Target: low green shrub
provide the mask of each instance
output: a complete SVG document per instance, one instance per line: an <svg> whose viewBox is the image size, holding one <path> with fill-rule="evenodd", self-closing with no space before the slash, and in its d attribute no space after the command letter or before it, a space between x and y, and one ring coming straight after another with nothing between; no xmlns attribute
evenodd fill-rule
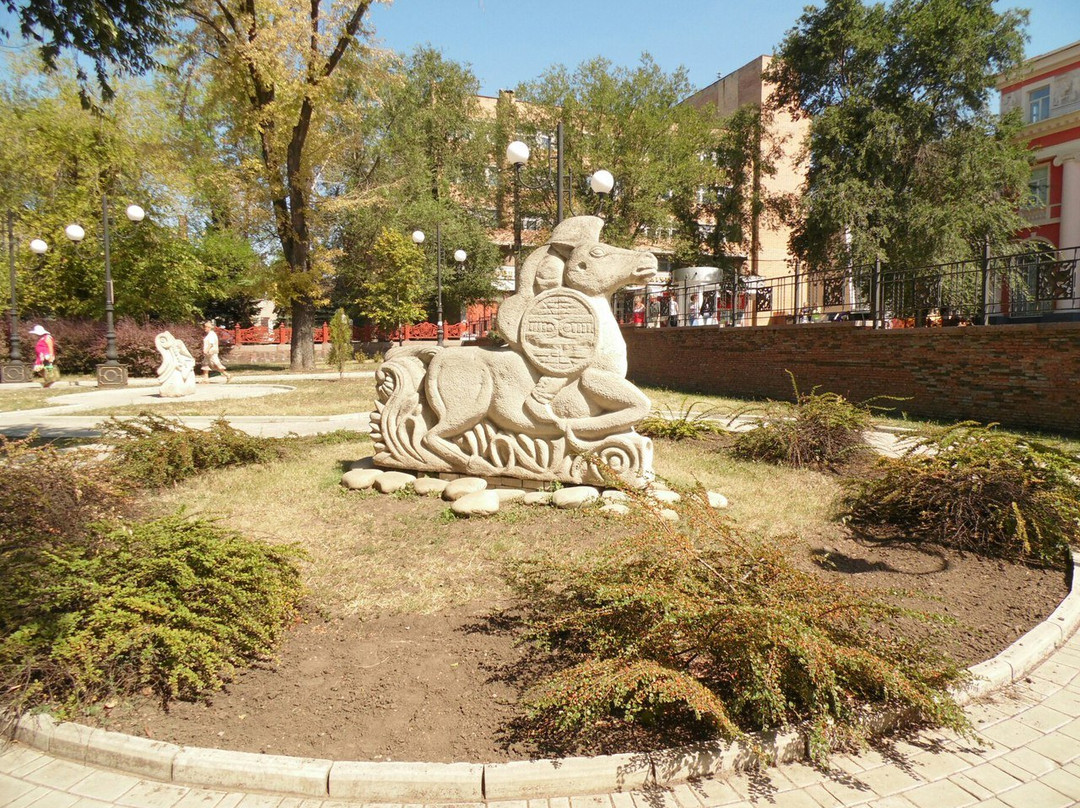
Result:
<svg viewBox="0 0 1080 808"><path fill-rule="evenodd" d="M697 438L719 432L722 427L711 419L716 415L716 409L707 407L703 402L687 402L683 400L678 410L667 409L663 414L654 413L641 420L636 427L636 431L649 437L666 439L678 441L690 438ZM695 408L701 406L701 410L695 412Z"/></svg>
<svg viewBox="0 0 1080 808"><path fill-rule="evenodd" d="M16 548L49 547L79 539L90 523L121 515L126 509L125 495L111 478L106 468L87 450L61 451L51 444L37 445L34 436L21 440L11 440L0 435L0 552L15 552Z"/></svg>
<svg viewBox="0 0 1080 808"><path fill-rule="evenodd" d="M775 415L765 418L757 428L738 433L730 450L735 458L787 465L795 467L828 468L851 462L868 452L863 433L871 424L870 407L853 404L837 393L820 393L816 387L808 394L800 393L792 377L795 399L793 404L779 405Z"/></svg>
<svg viewBox="0 0 1080 808"><path fill-rule="evenodd" d="M113 444L115 465L121 476L138 484L150 487L161 487L173 484L202 471L230 466L263 462L280 458L286 450L281 440L252 436L234 428L223 418L216 419L208 430L202 430L188 427L178 420L143 412L131 419L110 419L103 427L104 438Z"/></svg>
<svg viewBox="0 0 1080 808"><path fill-rule="evenodd" d="M849 482L840 507L843 519L851 525L873 533L937 543L989 555L1048 562L1060 560L1066 549L1080 538L1080 460L1050 446L971 423L962 423L921 439L899 459L882 458L877 475Z"/></svg>
<svg viewBox="0 0 1080 808"><path fill-rule="evenodd" d="M864 720L871 708L893 707L912 710L927 722L963 730L967 722L947 689L966 675L954 662L898 629L884 636L879 629L899 619L935 619L886 603L867 592L830 582L792 567L778 546L741 535L731 522L702 502L701 495L683 499L683 517L678 526L655 518L637 535L620 539L586 560L538 559L513 567L509 578L526 616L530 640L548 653L555 670L525 694L525 721L531 736L543 745L565 752L603 741L604 734L647 727L663 741L684 740L686 727L696 727L700 737L736 738L744 733L805 723L816 758L832 749L861 743L871 733Z"/></svg>
<svg viewBox="0 0 1080 808"><path fill-rule="evenodd" d="M67 712L110 694L150 689L165 703L174 698L191 698L222 685L235 667L268 658L302 595L294 550L250 541L205 521L189 521L177 515L165 519L109 529L99 526L91 540L71 543L17 559L7 554L1 560L5 585L0 588L0 703L20 709L48 702Z"/></svg>

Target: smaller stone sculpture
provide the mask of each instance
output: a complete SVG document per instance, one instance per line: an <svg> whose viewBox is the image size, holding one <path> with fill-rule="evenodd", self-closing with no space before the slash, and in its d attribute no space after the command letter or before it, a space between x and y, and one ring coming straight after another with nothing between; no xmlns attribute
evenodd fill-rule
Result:
<svg viewBox="0 0 1080 808"><path fill-rule="evenodd" d="M157 371L158 379L161 384L159 395L166 397L180 397L192 394L196 391L195 361L184 342L176 338L170 332L166 331L156 335L155 344L163 360Z"/></svg>

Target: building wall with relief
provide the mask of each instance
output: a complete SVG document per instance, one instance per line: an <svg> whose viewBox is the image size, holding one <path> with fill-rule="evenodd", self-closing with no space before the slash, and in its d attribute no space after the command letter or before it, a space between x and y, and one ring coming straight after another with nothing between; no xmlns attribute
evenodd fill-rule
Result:
<svg viewBox="0 0 1080 808"><path fill-rule="evenodd" d="M1025 122L1023 135L1035 153L1030 188L1038 201L1023 212L1032 225L1030 229L1018 235L1022 238L1039 241L1058 249L1080 247L1080 40L1062 48L1028 59L1021 68L999 81L1002 114L1020 108Z"/></svg>

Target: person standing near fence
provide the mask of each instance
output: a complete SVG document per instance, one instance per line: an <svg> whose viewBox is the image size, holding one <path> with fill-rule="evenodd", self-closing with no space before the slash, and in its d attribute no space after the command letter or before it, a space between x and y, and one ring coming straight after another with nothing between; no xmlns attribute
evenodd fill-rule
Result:
<svg viewBox="0 0 1080 808"><path fill-rule="evenodd" d="M225 366L219 356L219 340L212 320L204 323L204 337L202 346L203 358L201 369L203 373L203 382L208 382L211 368L218 371L225 377L227 383L232 377L227 371Z"/></svg>
<svg viewBox="0 0 1080 808"><path fill-rule="evenodd" d="M676 295L675 294L671 294L668 299L668 326L675 327L679 325L679 307Z"/></svg>
<svg viewBox="0 0 1080 808"><path fill-rule="evenodd" d="M52 336L41 324L36 324L28 333L39 338L35 346L33 373L41 373L44 387L48 387L59 378L59 374L56 370L55 364L55 344Z"/></svg>

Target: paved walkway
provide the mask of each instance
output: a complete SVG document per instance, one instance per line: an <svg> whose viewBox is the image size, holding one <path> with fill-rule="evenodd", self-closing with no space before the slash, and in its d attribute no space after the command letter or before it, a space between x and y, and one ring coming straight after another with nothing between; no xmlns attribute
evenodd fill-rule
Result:
<svg viewBox="0 0 1080 808"><path fill-rule="evenodd" d="M648 791L508 802L487 802L488 808L698 808L705 806L800 808L865 805L874 808L956 808L973 805L1019 808L1063 808L1080 803L1080 637L1075 636L1018 685L969 707L968 713L987 746L940 732L924 732L885 751L834 757L827 772L802 764L789 764L754 775L744 774ZM369 804L178 786L98 768L44 754L14 742L0 753L0 805L9 808L238 808L342 808Z"/></svg>
<svg viewBox="0 0 1080 808"><path fill-rule="evenodd" d="M333 374L236 375L227 385L219 376L207 384L198 384L194 393L181 399L159 397L157 380L151 379L135 379L125 388L98 390L94 384L85 386L71 385L71 393L52 397L47 406L35 409L0 412L0 433L9 437L24 437L34 431L48 439L85 439L100 436L99 425L109 419L110 415L84 415L85 411L134 405L152 406L171 403L195 403L271 395L290 391L289 382L300 380L336 380ZM225 419L235 428L259 436L282 437L288 434L306 435L341 430L368 431L369 417L367 411L348 414L325 416L229 416ZM218 416L183 416L178 419L191 427L201 428L209 426ZM38 383L23 385L5 385L0 388L0 409L4 408L2 391L22 388L39 388ZM373 378L372 370L344 373L346 379Z"/></svg>

